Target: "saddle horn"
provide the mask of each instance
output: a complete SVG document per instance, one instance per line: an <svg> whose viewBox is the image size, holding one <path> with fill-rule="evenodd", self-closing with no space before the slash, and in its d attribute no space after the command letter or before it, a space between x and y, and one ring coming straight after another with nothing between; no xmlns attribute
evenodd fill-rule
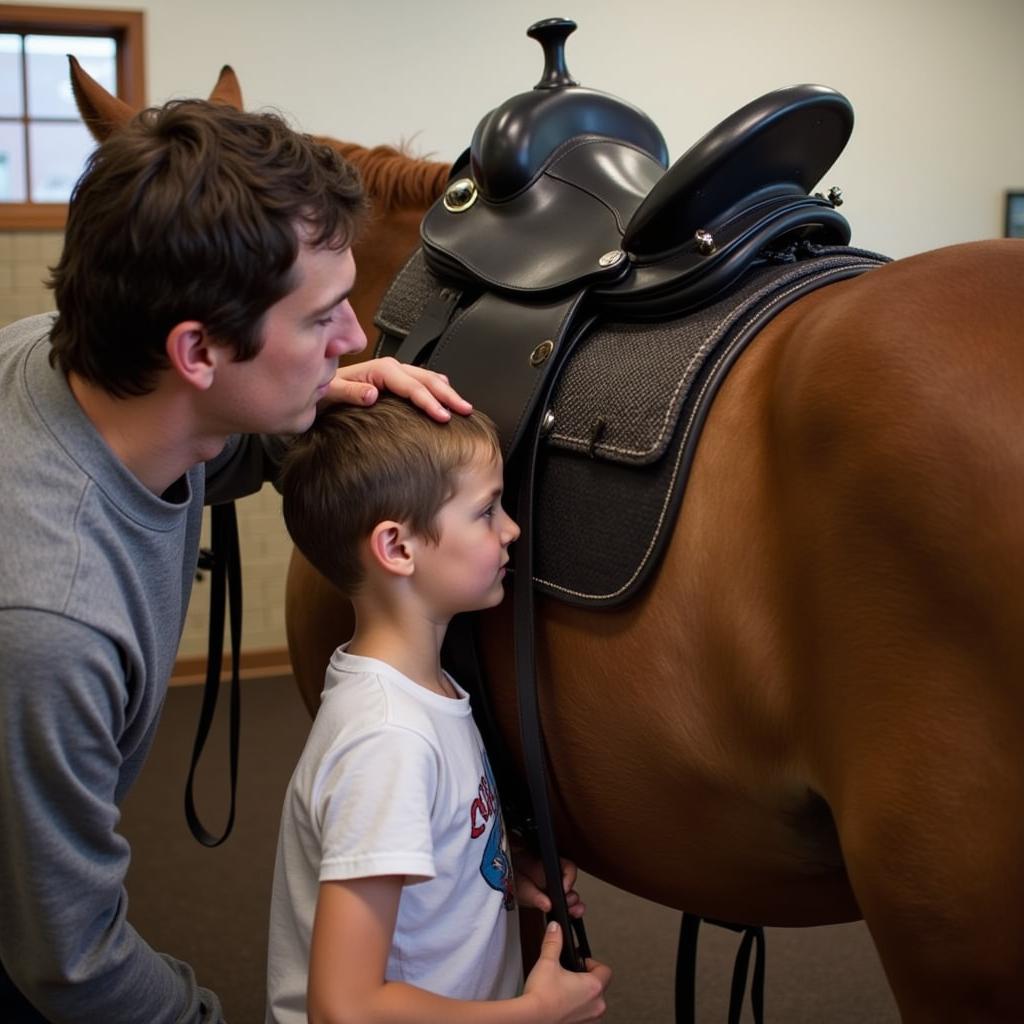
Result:
<svg viewBox="0 0 1024 1024"><path fill-rule="evenodd" d="M545 66L541 79L533 90L513 96L482 119L473 135L469 158L476 185L487 199L495 202L508 199L522 191L541 171L551 154L566 140L582 136L598 136L632 144L655 159L663 167L668 167L668 150L661 132L649 117L633 105L604 92L582 87L569 75L565 58L565 42L577 26L569 19L552 18L533 24L526 35L537 40L544 50Z"/></svg>

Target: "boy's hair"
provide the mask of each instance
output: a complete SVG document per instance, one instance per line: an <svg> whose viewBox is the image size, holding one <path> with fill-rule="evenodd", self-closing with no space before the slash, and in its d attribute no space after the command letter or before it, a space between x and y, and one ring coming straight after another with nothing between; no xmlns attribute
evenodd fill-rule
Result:
<svg viewBox="0 0 1024 1024"><path fill-rule="evenodd" d="M384 394L372 407L337 405L326 410L307 433L294 440L281 469L284 519L294 543L319 572L351 597L365 576L359 549L378 523L388 520L405 523L416 534L436 543L439 539L436 520L441 508L457 491L456 473L481 455L500 458L500 444L494 423L484 413L454 414L447 423L438 423L404 399Z"/></svg>
<svg viewBox="0 0 1024 1024"><path fill-rule="evenodd" d="M50 278L59 314L52 332L53 361L117 396L140 395L154 388L157 371L168 367L164 340L175 323L199 320L215 340L234 345L237 360L251 359L260 351L263 314L294 287L293 268L301 243L343 249L350 245L363 217L366 201L357 172L332 148L295 132L277 115L245 113L205 101L183 100L143 111L94 150L72 194L62 255Z"/></svg>

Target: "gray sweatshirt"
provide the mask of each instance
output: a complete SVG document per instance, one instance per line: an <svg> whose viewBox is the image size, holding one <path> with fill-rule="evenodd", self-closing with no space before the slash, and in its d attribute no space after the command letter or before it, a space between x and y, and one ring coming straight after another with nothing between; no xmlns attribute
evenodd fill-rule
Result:
<svg viewBox="0 0 1024 1024"><path fill-rule="evenodd" d="M151 744L175 658L195 570L203 504L253 492L272 472L282 443L235 437L213 463L194 467L160 498L149 492L115 457L75 401L63 374L48 362L51 314L22 321L0 331L0 1020L142 1024L222 1020L217 996L199 987L187 965L154 951L127 921L124 881L130 858L128 843L117 831L120 802L140 771Z"/></svg>

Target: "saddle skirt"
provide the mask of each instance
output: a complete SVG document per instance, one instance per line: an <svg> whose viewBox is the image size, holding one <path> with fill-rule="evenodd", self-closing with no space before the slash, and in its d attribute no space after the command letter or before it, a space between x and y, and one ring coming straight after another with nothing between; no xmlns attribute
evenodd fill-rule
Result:
<svg viewBox="0 0 1024 1024"><path fill-rule="evenodd" d="M816 288L845 279L887 262L886 257L845 246L823 247L804 243L750 268L736 288L725 297L694 312L657 323L588 319L559 373L545 415L546 423L535 479L533 582L540 591L574 605L613 606L635 595L648 578L670 536L701 430L714 398L729 369L766 323L792 302ZM378 354L396 352L432 301L451 288L427 267L422 251L416 251L387 292L375 322L382 332ZM464 391L474 404L488 412L500 403L501 374L482 390ZM508 473L509 490L515 490L515 459ZM466 383L448 368L454 386L461 391ZM468 310L456 312L449 329L455 329Z"/></svg>

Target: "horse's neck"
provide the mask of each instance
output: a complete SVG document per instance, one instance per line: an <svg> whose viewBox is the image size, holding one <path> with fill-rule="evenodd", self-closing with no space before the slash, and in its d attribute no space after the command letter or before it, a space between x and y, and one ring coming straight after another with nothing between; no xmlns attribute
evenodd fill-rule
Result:
<svg viewBox="0 0 1024 1024"><path fill-rule="evenodd" d="M371 203L371 216L365 241L357 240L354 250L358 274L358 289L352 293L352 301L357 317L371 339L374 335L373 318L385 290L409 256L419 244L419 225L425 211L443 191L450 169L447 164L413 158L390 146L366 147L321 136L321 140L334 148L359 171ZM360 355L347 361L352 362L365 357Z"/></svg>

